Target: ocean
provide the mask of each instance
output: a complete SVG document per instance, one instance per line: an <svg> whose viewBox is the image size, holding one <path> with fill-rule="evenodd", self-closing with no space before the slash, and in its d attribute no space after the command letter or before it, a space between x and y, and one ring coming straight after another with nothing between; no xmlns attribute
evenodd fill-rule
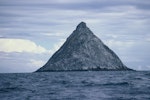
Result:
<svg viewBox="0 0 150 100"><path fill-rule="evenodd" d="M29 73L1 73L0 76L0 100L150 100L150 72L146 71L88 71L76 71L72 72L51 72Z"/></svg>

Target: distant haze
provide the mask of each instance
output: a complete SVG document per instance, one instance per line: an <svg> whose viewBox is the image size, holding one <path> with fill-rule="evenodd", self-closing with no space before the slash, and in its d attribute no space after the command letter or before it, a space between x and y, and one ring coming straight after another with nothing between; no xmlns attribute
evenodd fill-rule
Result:
<svg viewBox="0 0 150 100"><path fill-rule="evenodd" d="M0 73L15 72L32 72L36 70L45 64L54 52L63 44L66 39L75 29L77 24L82 21L86 22L88 27L107 45L118 55L125 65L132 69L141 70L150 70L150 33L150 0L52 0L27 0L0 0Z"/></svg>

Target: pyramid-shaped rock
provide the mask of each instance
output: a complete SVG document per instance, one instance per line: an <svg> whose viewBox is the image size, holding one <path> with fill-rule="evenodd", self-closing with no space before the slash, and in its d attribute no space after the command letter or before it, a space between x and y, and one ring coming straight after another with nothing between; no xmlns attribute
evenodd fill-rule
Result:
<svg viewBox="0 0 150 100"><path fill-rule="evenodd" d="M124 65L116 54L111 50L96 36L93 33L86 25L86 23L82 22L81 22L73 32L67 39L66 41L56 53L54 53L54 54L44 66L37 70L37 72L59 71L79 71L94 70L98 71L105 70L131 70Z"/></svg>

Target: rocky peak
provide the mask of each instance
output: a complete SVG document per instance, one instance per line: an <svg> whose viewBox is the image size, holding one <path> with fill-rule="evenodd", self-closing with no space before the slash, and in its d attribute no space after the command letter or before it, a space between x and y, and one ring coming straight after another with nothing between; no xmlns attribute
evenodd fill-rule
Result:
<svg viewBox="0 0 150 100"><path fill-rule="evenodd" d="M77 39L75 40L84 39L86 40L92 38L94 35L92 31L87 27L85 22L80 22L77 26L76 28L73 32L67 39L68 40L72 40Z"/></svg>
<svg viewBox="0 0 150 100"><path fill-rule="evenodd" d="M80 22L82 23L79 23L76 29L85 28L87 27L85 22Z"/></svg>
<svg viewBox="0 0 150 100"><path fill-rule="evenodd" d="M94 70L100 70L98 71L105 70L131 70L125 66L121 61L118 56L101 41L98 37L94 35L92 31L87 27L85 22L82 22L77 25L76 30L74 30L72 34L68 37L66 41L56 53L54 53L54 54L45 65L38 70L37 71L37 72L48 71L73 71Z"/></svg>

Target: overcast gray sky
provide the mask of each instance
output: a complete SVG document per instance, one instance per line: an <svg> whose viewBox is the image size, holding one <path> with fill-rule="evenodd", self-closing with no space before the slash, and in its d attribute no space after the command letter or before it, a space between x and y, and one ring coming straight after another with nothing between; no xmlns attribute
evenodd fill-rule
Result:
<svg viewBox="0 0 150 100"><path fill-rule="evenodd" d="M36 70L46 63L53 53L63 44L66 39L72 32L81 21L87 22L87 25L93 32L96 35L118 55L125 65L131 68L138 70L150 70L150 21L150 0L0 0L0 63L0 72L32 72Z"/></svg>

